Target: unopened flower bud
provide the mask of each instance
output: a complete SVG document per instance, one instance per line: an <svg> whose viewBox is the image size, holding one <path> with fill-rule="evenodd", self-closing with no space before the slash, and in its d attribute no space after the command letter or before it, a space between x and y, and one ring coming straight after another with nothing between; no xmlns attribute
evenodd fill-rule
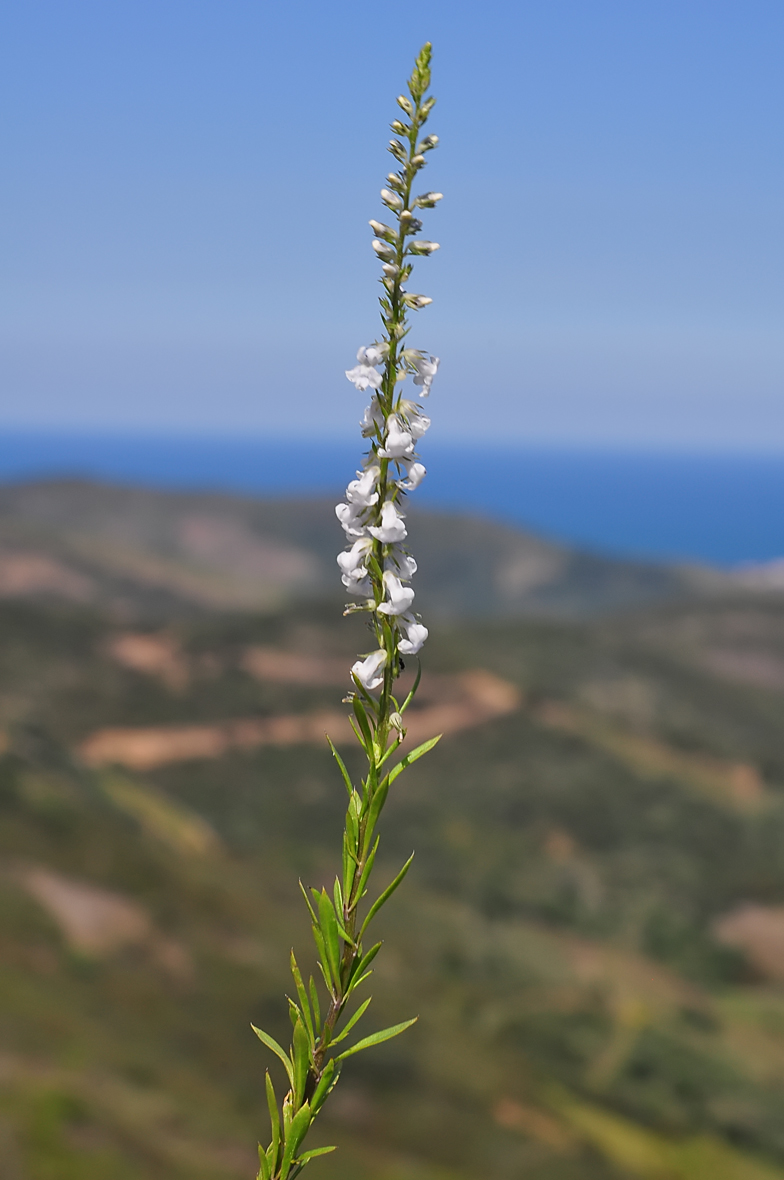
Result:
<svg viewBox="0 0 784 1180"><path fill-rule="evenodd" d="M400 210L403 205L403 200L398 194L387 189L383 188L379 193L384 204L394 211Z"/></svg>
<svg viewBox="0 0 784 1180"><path fill-rule="evenodd" d="M439 137L433 134L425 137L417 146L417 152L425 152L434 149L439 144Z"/></svg>
<svg viewBox="0 0 784 1180"><path fill-rule="evenodd" d="M405 150L403 145L397 140L394 139L389 142L388 149L395 157L397 159L402 162L405 160Z"/></svg>
<svg viewBox="0 0 784 1180"><path fill-rule="evenodd" d="M394 711L389 718L391 726L396 730L399 736L399 740L402 741L406 734L406 729L404 728L403 719L400 713Z"/></svg>
<svg viewBox="0 0 784 1180"><path fill-rule="evenodd" d="M414 202L415 207L424 208L431 208L435 206L435 204L443 198L443 194L435 192L428 192L417 197Z"/></svg>
<svg viewBox="0 0 784 1180"><path fill-rule="evenodd" d="M409 98L403 95L399 95L396 100L398 104L405 113L410 116L413 114L414 108Z"/></svg>
<svg viewBox="0 0 784 1180"><path fill-rule="evenodd" d="M386 263L382 266L382 270L386 277L393 279L399 275L400 269L397 265L390 263Z"/></svg>
<svg viewBox="0 0 784 1180"><path fill-rule="evenodd" d="M410 253L421 255L429 255L440 248L440 244L422 239L416 239L409 244L408 249Z"/></svg>
<svg viewBox="0 0 784 1180"><path fill-rule="evenodd" d="M432 298L423 295L406 293L404 297L404 302L410 309L419 310L432 303Z"/></svg>
<svg viewBox="0 0 784 1180"><path fill-rule="evenodd" d="M377 237L381 238L388 242L395 242L399 239L397 233L390 227L373 219L368 222Z"/></svg>
<svg viewBox="0 0 784 1180"><path fill-rule="evenodd" d="M386 181L392 189L401 190L404 186L403 181L397 173L391 172L387 175Z"/></svg>
<svg viewBox="0 0 784 1180"><path fill-rule="evenodd" d="M372 242L372 247L378 256L386 261L391 260L394 256L394 252L390 245L375 238Z"/></svg>
<svg viewBox="0 0 784 1180"><path fill-rule="evenodd" d="M426 118L432 110L436 103L436 98L432 96L426 99L422 105L421 110L423 117Z"/></svg>
<svg viewBox="0 0 784 1180"><path fill-rule="evenodd" d="M425 158L423 154L418 154L412 157L411 164L417 168L422 167L425 163Z"/></svg>
<svg viewBox="0 0 784 1180"><path fill-rule="evenodd" d="M410 210L403 210L400 214L400 220L403 233L408 234L419 232L423 227L421 220L415 218Z"/></svg>
<svg viewBox="0 0 784 1180"><path fill-rule="evenodd" d="M407 135L411 129L399 120L394 120L390 125L390 129L395 133L401 135Z"/></svg>

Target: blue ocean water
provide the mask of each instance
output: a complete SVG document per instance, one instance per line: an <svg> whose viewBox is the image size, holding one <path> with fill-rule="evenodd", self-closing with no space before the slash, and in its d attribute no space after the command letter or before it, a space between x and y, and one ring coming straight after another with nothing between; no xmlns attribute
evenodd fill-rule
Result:
<svg viewBox="0 0 784 1180"><path fill-rule="evenodd" d="M427 442L421 449L430 473L417 493L418 503L475 511L521 525L552 537L608 554L701 560L723 565L769 560L784 556L784 456L736 454L628 453ZM74 476L167 488L223 490L247 494L274 495L329 493L338 496L356 467L360 453L356 442L304 442L292 439L61 434L17 431L0 434L0 481Z"/></svg>

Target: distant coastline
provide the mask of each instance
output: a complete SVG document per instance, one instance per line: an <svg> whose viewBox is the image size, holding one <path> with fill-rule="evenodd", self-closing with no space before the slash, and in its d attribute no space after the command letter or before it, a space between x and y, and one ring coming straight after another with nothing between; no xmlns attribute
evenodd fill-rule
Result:
<svg viewBox="0 0 784 1180"><path fill-rule="evenodd" d="M547 536L610 555L669 560L704 561L723 566L773 561L784 556L784 456L766 455L589 450L482 443L475 446L426 440L421 452L430 472L422 487L421 503L434 507L467 509L526 527ZM359 459L354 446L331 440L304 442L281 438L172 436L8 430L0 432L0 482L13 482L60 477L73 477L165 488L221 490L245 494L338 494Z"/></svg>

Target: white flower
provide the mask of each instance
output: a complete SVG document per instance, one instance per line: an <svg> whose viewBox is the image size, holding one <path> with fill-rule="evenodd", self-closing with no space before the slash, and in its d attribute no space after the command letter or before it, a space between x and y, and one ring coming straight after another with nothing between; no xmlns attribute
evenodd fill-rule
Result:
<svg viewBox="0 0 784 1180"><path fill-rule="evenodd" d="M421 397L427 397L430 392L430 387L438 369L439 361L438 357L428 356L423 353L413 355L411 362L416 370L417 374L414 378L414 384L423 387Z"/></svg>
<svg viewBox="0 0 784 1180"><path fill-rule="evenodd" d="M363 418L360 424L362 429L362 433L363 437L371 437L377 430L383 426L385 420L383 410L379 404L377 399L373 398L371 402L365 409Z"/></svg>
<svg viewBox="0 0 784 1180"><path fill-rule="evenodd" d="M395 256L395 251L389 244L378 239L373 239L371 245L378 256L385 261L391 261Z"/></svg>
<svg viewBox="0 0 784 1180"><path fill-rule="evenodd" d="M409 456L413 453L414 445L412 434L406 430L400 417L393 413L387 419L387 429L384 444L384 449L379 450L379 455L384 458L398 459L405 456Z"/></svg>
<svg viewBox="0 0 784 1180"><path fill-rule="evenodd" d="M387 570L383 575L383 582L388 601L382 603L377 607L378 612L393 616L404 614L411 607L415 594L412 588L404 586L396 575Z"/></svg>
<svg viewBox="0 0 784 1180"><path fill-rule="evenodd" d="M404 416L408 426L408 429L414 440L417 440L424 436L431 424L431 419L427 416L421 413L419 408L416 403L406 399L401 399L399 406L400 413Z"/></svg>
<svg viewBox="0 0 784 1180"><path fill-rule="evenodd" d="M364 391L369 386L376 390L382 385L382 375L377 372L375 367L385 361L388 350L388 345L373 344L366 347L360 347L357 353L358 364L351 370L346 371L346 375L359 391Z"/></svg>
<svg viewBox="0 0 784 1180"><path fill-rule="evenodd" d="M362 508L370 507L378 501L378 493L375 489L380 473L380 468L372 465L363 472L357 472L358 479L351 481L346 490L346 498L349 504Z"/></svg>
<svg viewBox="0 0 784 1180"><path fill-rule="evenodd" d="M371 539L366 536L355 541L350 550L342 552L337 556L337 561L342 571L342 583L346 588L355 593L372 593L372 588L368 578L368 572L365 561L373 543Z"/></svg>
<svg viewBox="0 0 784 1180"><path fill-rule="evenodd" d="M386 501L383 506L381 512L381 525L374 527L370 527L368 531L378 540L384 544L399 543L405 539L407 532L403 519L396 506L392 501Z"/></svg>
<svg viewBox="0 0 784 1180"><path fill-rule="evenodd" d="M367 535L367 528L360 518L366 509L353 504L341 503L335 507L336 514L347 536L359 538Z"/></svg>
<svg viewBox="0 0 784 1180"><path fill-rule="evenodd" d="M427 306L433 302L432 298L420 294L406 293L404 296L404 301L408 307L414 310L419 310Z"/></svg>
<svg viewBox="0 0 784 1180"><path fill-rule="evenodd" d="M398 237L397 233L390 227L375 220L371 219L369 223L377 237L381 238L388 242L393 242L397 241Z"/></svg>
<svg viewBox="0 0 784 1180"><path fill-rule="evenodd" d="M431 208L435 206L436 202L443 198L443 194L436 192L428 192L416 198L414 205L420 208Z"/></svg>
<svg viewBox="0 0 784 1180"><path fill-rule="evenodd" d="M411 616L404 616L399 620L399 624L405 631L405 637L399 640L398 649L402 654L411 655L417 654L421 649L429 634L428 629L423 625L419 623Z"/></svg>
<svg viewBox="0 0 784 1180"><path fill-rule="evenodd" d="M385 188L383 188L380 193L383 203L393 210L398 210L403 208L403 200L399 195Z"/></svg>
<svg viewBox="0 0 784 1180"><path fill-rule="evenodd" d="M413 462L402 460L406 467L407 477L397 481L398 486L402 489L409 492L415 490L422 481L426 474L426 467L420 462Z"/></svg>
<svg viewBox="0 0 784 1180"><path fill-rule="evenodd" d="M403 552L396 549L390 551L389 556L398 568L399 576L404 580L410 579L416 572L417 568L417 563L411 554Z"/></svg>
<svg viewBox="0 0 784 1180"><path fill-rule="evenodd" d="M383 684L383 669L387 661L387 651L380 649L367 656L364 660L356 662L351 669L352 673L368 692L379 687Z"/></svg>
<svg viewBox="0 0 784 1180"><path fill-rule="evenodd" d="M408 252L417 255L429 255L440 248L440 244L424 239L416 239L409 244Z"/></svg>

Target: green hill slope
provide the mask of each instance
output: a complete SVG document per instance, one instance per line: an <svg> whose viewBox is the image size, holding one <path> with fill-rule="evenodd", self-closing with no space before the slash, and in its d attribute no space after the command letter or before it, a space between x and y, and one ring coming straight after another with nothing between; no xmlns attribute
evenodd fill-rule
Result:
<svg viewBox="0 0 784 1180"><path fill-rule="evenodd" d="M429 647L421 725L437 711L453 730L433 755L413 768L388 806L381 878L415 847L416 865L386 917L371 1010L377 1028L418 1013L416 1028L375 1053L350 1060L318 1133L341 1150L311 1166L325 1180L466 1180L489 1171L500 1180L653 1177L771 1180L784 1174L784 611L776 599L715 597L592 621L477 622L436 628ZM296 879L329 881L341 825L342 789L317 733L271 723L340 710L342 670L361 641L358 622L317 604L264 614L204 612L179 621L140 624L88 604L7 602L0 607L0 1038L0 1175L28 1180L224 1180L253 1174L253 1146L262 1123L264 1050L248 1031L251 1019L284 1035L288 946L309 943Z"/></svg>

